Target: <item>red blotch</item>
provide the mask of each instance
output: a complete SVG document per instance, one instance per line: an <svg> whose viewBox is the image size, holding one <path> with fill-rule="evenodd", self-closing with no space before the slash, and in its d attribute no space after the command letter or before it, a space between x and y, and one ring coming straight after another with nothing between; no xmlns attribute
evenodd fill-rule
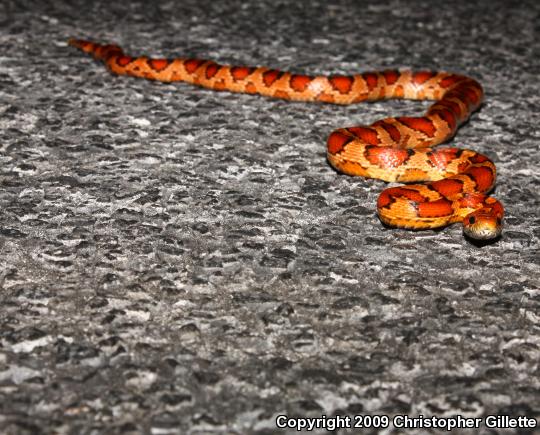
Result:
<svg viewBox="0 0 540 435"><path fill-rule="evenodd" d="M371 91L377 87L378 83L378 75L375 73L363 73L362 76L365 81L369 91Z"/></svg>
<svg viewBox="0 0 540 435"><path fill-rule="evenodd" d="M353 138L338 131L333 131L330 135L327 141L327 149L330 154L336 154L342 151L347 144L353 140Z"/></svg>
<svg viewBox="0 0 540 435"><path fill-rule="evenodd" d="M238 66L235 66L230 69L231 74L234 80L242 80L244 79L254 71L254 68Z"/></svg>
<svg viewBox="0 0 540 435"><path fill-rule="evenodd" d="M438 169L445 170L450 163L457 158L460 151L458 148L442 148L428 153L428 158L432 165Z"/></svg>
<svg viewBox="0 0 540 435"><path fill-rule="evenodd" d="M492 172L489 168L484 166L478 167L472 167L467 170L466 173L468 175L474 180L479 191L484 192L491 188L494 181L494 177Z"/></svg>
<svg viewBox="0 0 540 435"><path fill-rule="evenodd" d="M409 189L405 187L396 187L394 188L386 189L385 191L395 198L403 197L418 204L426 202L426 198L417 191L415 190Z"/></svg>
<svg viewBox="0 0 540 435"><path fill-rule="evenodd" d="M280 78L283 74L281 71L277 70L269 70L263 73L263 78L264 84L268 87L270 87L274 82Z"/></svg>
<svg viewBox="0 0 540 435"><path fill-rule="evenodd" d="M201 65L205 63L205 60L199 59L189 59L184 62L184 66L187 72L191 74L193 74Z"/></svg>
<svg viewBox="0 0 540 435"><path fill-rule="evenodd" d="M119 66L124 67L133 61L134 59L133 57L122 55L123 56L119 56L116 61Z"/></svg>
<svg viewBox="0 0 540 435"><path fill-rule="evenodd" d="M474 104L473 102L469 100L469 96L465 93L466 88L464 89L460 87L453 89L446 94L445 97L447 96L450 98L458 99L464 105L467 107L473 106Z"/></svg>
<svg viewBox="0 0 540 435"><path fill-rule="evenodd" d="M467 193L460 199L459 203L461 208L471 208L476 209L480 208L483 204L487 196L480 193Z"/></svg>
<svg viewBox="0 0 540 435"><path fill-rule="evenodd" d="M446 122L450 130L452 131L456 128L457 124L456 114L454 116L453 112L447 109L438 109L434 111L430 111L430 114L437 115Z"/></svg>
<svg viewBox="0 0 540 435"><path fill-rule="evenodd" d="M148 63L151 68L156 71L159 72L167 68L170 62L166 59L150 59Z"/></svg>
<svg viewBox="0 0 540 435"><path fill-rule="evenodd" d="M452 179L443 179L430 183L431 187L444 196L448 197L462 192L463 184L460 180Z"/></svg>
<svg viewBox="0 0 540 435"><path fill-rule="evenodd" d="M448 98L447 100L445 95L445 99L442 100L435 104L434 107L442 106L453 113L457 119L461 118L462 116L461 106L457 103L454 101L450 101Z"/></svg>
<svg viewBox="0 0 540 435"><path fill-rule="evenodd" d="M388 85L392 85L398 80L400 75L399 71L393 70L386 70L382 72L382 73L384 77L387 84Z"/></svg>
<svg viewBox="0 0 540 435"><path fill-rule="evenodd" d="M352 86L353 82L353 78L349 76L334 76L329 78L329 81L333 88L342 94L346 94L351 91Z"/></svg>
<svg viewBox="0 0 540 435"><path fill-rule="evenodd" d="M483 163L490 160L489 159L489 158L481 154L478 154L478 153L468 159L474 164L477 163Z"/></svg>
<svg viewBox="0 0 540 435"><path fill-rule="evenodd" d="M290 80L290 84L292 88L293 89L297 92L304 92L309 84L313 79L313 77L311 77L304 75L292 75Z"/></svg>
<svg viewBox="0 0 540 435"><path fill-rule="evenodd" d="M387 189L383 191L382 191L379 196L377 202L377 208L381 209L382 208L389 206L392 202L392 197L388 191L391 189Z"/></svg>
<svg viewBox="0 0 540 435"><path fill-rule="evenodd" d="M207 79L210 79L214 77L221 68L221 65L219 65L215 63L208 64L205 70L205 75Z"/></svg>
<svg viewBox="0 0 540 435"><path fill-rule="evenodd" d="M375 126L379 126L383 128L390 136L393 141L397 143L399 143L400 139L401 139L401 135L398 128L391 124L389 124L383 121L378 121L371 125Z"/></svg>
<svg viewBox="0 0 540 435"><path fill-rule="evenodd" d="M365 157L369 162L382 168L396 168L405 163L409 159L409 154L407 150L390 147L383 147L374 146L366 148Z"/></svg>
<svg viewBox="0 0 540 435"><path fill-rule="evenodd" d="M346 129L362 140L362 141L371 145L378 145L379 141L378 136L376 130L370 128L364 127L351 127Z"/></svg>
<svg viewBox="0 0 540 435"><path fill-rule="evenodd" d="M114 52L108 50L108 46L104 46L91 43L91 45L82 47L83 51L90 53L97 59L101 60L108 59L114 55L123 56L123 52Z"/></svg>
<svg viewBox="0 0 540 435"><path fill-rule="evenodd" d="M458 165L458 173L465 173L466 170L470 167L470 163L469 160L466 160Z"/></svg>
<svg viewBox="0 0 540 435"><path fill-rule="evenodd" d="M463 94L471 105L477 106L480 102L480 98L478 94L476 92L474 88L470 87L466 87L466 88L462 90Z"/></svg>
<svg viewBox="0 0 540 435"><path fill-rule="evenodd" d="M382 208L390 206L397 198L404 198L415 203L415 205L423 203L426 201L426 198L421 195L418 191L409 189L405 187L392 187L384 190L379 196L377 203L377 208Z"/></svg>
<svg viewBox="0 0 540 435"><path fill-rule="evenodd" d="M450 75L450 76L443 78L439 83L440 87L447 88L463 80L463 76L454 75Z"/></svg>
<svg viewBox="0 0 540 435"><path fill-rule="evenodd" d="M442 198L435 201L431 201L418 204L417 212L419 217L424 217L428 218L448 216L454 214L452 207L452 202L446 199Z"/></svg>
<svg viewBox="0 0 540 435"><path fill-rule="evenodd" d="M422 84L431 78L434 77L435 73L430 71L421 71L413 74L412 78L413 82L417 83L418 84Z"/></svg>
<svg viewBox="0 0 540 435"><path fill-rule="evenodd" d="M405 125L410 128L421 132L429 137L434 137L435 133L436 133L436 129L432 122L429 118L423 117L400 117L396 119Z"/></svg>

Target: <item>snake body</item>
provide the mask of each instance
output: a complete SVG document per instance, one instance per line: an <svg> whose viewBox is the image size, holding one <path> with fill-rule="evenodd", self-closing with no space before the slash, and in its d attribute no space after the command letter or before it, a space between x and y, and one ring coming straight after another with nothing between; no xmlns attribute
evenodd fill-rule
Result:
<svg viewBox="0 0 540 435"><path fill-rule="evenodd" d="M413 229L427 229L443 227L456 222L462 222L465 235L478 240L496 239L501 233L504 208L500 202L487 194L494 186L496 175L495 165L488 157L471 150L452 148L431 148L454 137L458 128L482 104L483 90L478 82L466 76L446 72L385 70L354 75L308 76L262 67L220 65L212 60L194 59L164 59L127 56L119 46L108 44L104 45L84 40L70 39L69 44L103 62L112 73L168 82L182 81L214 90L256 94L289 100L347 104L385 99L436 100L422 117L392 117L379 120L370 125L336 129L330 134L327 144L327 158L334 168L346 174L380 179L390 182L419 183L388 188L381 193L377 202L377 213L382 222L390 226Z"/></svg>

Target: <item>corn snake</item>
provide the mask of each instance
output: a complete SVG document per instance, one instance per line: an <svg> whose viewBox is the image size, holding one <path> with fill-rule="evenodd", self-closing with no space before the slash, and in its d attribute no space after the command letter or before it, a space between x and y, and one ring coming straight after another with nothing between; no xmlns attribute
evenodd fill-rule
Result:
<svg viewBox="0 0 540 435"><path fill-rule="evenodd" d="M377 213L382 222L390 226L412 229L429 229L443 227L456 222L462 222L465 234L475 240L494 240L501 234L504 209L500 202L487 194L495 185L496 167L488 157L471 150L452 148L430 148L452 138L461 124L482 104L483 90L478 82L466 76L446 72L385 70L354 75L308 76L261 67L221 65L211 60L195 59L163 59L127 56L117 45L104 45L84 40L70 39L69 44L103 62L112 73L168 82L183 81L214 90L253 94L298 101L314 101L337 104L348 104L394 98L418 100L435 100L424 116L384 118L370 125L336 129L330 134L327 144L327 159L335 169L346 174L380 179L388 182L421 183L387 188L378 196Z"/></svg>

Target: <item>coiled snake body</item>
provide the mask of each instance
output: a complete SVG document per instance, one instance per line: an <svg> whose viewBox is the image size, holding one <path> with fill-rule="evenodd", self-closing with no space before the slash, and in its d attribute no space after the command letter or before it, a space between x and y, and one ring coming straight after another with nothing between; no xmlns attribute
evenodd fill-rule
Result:
<svg viewBox="0 0 540 435"><path fill-rule="evenodd" d="M102 61L114 74L134 76L166 82L183 81L211 89L262 95L270 97L301 101L316 101L338 104L347 104L393 98L437 100L429 108L424 116L384 118L370 125L336 129L329 135L327 146L327 157L332 166L343 173L384 180L389 182L420 183L388 188L381 193L377 202L377 213L383 223L391 226L414 229L439 228L461 220L466 235L474 239L483 240L496 238L501 234L504 209L500 202L486 194L494 186L496 175L495 165L487 157L472 150L453 148L430 148L451 138L459 126L482 104L483 90L478 82L466 76L443 72L421 71L417 72L390 70L353 75L313 76L294 74L264 67L229 66L203 59L159 59L127 56L117 45L103 45L84 40L72 39L68 43Z"/></svg>

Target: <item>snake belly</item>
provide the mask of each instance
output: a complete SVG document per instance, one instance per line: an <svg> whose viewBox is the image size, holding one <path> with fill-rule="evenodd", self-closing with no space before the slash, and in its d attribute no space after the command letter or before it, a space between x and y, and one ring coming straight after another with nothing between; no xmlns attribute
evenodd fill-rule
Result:
<svg viewBox="0 0 540 435"><path fill-rule="evenodd" d="M415 183L385 189L377 200L377 212L381 221L389 226L412 229L430 229L443 227L461 221L466 236L479 240L497 239L502 232L504 209L500 202L487 194L495 185L496 167L489 158L475 151L451 147L433 148L453 137L457 130L482 103L484 91L478 81L466 76L447 72L386 70L350 75L311 76L262 67L222 65L211 60L188 58L171 59L127 56L118 45L96 43L79 39L70 39L69 44L103 62L112 73L166 82L182 81L214 90L244 93L297 101L312 101L344 105L386 99L435 100L424 115L419 117L391 117L378 120L370 125L339 128L331 133L327 142L327 159L335 169L345 174L379 179L389 182Z"/></svg>

